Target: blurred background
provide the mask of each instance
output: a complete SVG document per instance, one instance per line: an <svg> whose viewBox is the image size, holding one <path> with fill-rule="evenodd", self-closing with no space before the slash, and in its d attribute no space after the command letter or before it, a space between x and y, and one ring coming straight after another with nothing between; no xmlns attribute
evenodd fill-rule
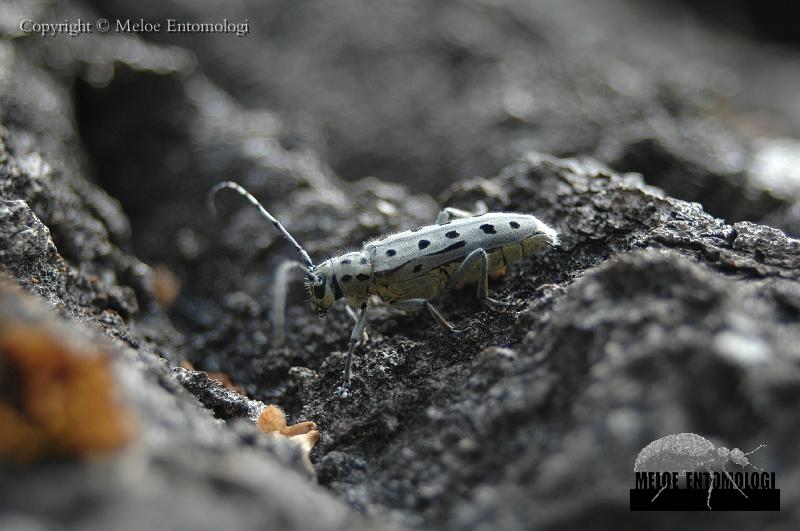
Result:
<svg viewBox="0 0 800 531"><path fill-rule="evenodd" d="M282 142L310 145L341 179L356 180L368 175L405 184L415 192L438 194L457 178L491 175L509 160L531 149L559 155L594 155L617 170L638 172L675 197L701 202L709 213L730 220L765 221L798 234L795 202L800 185L797 139L800 135L800 69L798 65L798 32L791 28L791 2L686 2L602 0L598 2L486 0L437 2L345 1L333 5L323 1L203 2L147 1L134 4L112 0L91 2L94 12L112 19L250 20L251 33L242 38L220 35L143 34L142 39L191 51L200 71L245 109L265 109L281 115L297 130ZM182 141L156 109L171 102L147 97L144 80L128 81L91 64L78 87L77 114L81 131L101 182L134 218L153 201L125 189L125 183L162 182L179 172L182 154L173 152ZM226 168L226 176L259 170Z"/></svg>

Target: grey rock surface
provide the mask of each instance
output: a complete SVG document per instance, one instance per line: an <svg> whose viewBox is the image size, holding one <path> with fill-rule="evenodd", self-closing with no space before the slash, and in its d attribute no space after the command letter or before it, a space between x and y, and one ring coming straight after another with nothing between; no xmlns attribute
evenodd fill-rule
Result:
<svg viewBox="0 0 800 531"><path fill-rule="evenodd" d="M796 87L798 51L774 49L715 29L656 3L524 2L353 2L240 2L223 12L212 2L97 2L90 6L16 1L4 9L45 19L85 16L168 18L252 20L249 37L116 34L44 39L3 24L0 62L0 274L28 294L4 287L0 296L2 324L20 316L69 336L103 345L111 353L122 397L139 419L132 443L101 460L47 461L28 466L0 463L0 529L374 529L378 528L519 529L738 527L789 529L800 519L796 420L800 403L800 245L796 184L800 119ZM352 397L335 399L352 321L340 306L321 321L303 302L299 284L291 290L287 345L275 348L269 318L273 271L292 251L239 196L220 195L217 219L205 210L205 193L215 182L229 178L242 182L320 261L375 236L431 223L442 204L470 208L481 199L493 210L532 212L560 231L560 248L517 264L491 285L492 296L511 302L504 310L487 309L467 289L437 298L437 308L468 331L459 341L444 335L426 314L373 310L368 341L357 349ZM627 511L634 459L642 447L663 434L693 431L730 448L768 444L752 461L778 474L782 513L725 513L708 522L687 514L646 515ZM308 478L297 448L261 435L252 424L265 403L284 407L291 422L314 420L322 436L311 456L317 478ZM182 289L174 302L160 296L159 263L177 275ZM247 396L219 384L204 372L226 374Z"/></svg>

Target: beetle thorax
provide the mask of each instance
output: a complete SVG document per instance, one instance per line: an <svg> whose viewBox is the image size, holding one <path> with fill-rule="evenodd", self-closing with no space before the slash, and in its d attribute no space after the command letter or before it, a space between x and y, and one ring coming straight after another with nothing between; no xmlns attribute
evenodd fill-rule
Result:
<svg viewBox="0 0 800 531"><path fill-rule="evenodd" d="M367 253L362 251L348 253L334 258L329 261L334 271L334 276L341 291L339 296L346 297L351 304L358 303L368 297L367 289L373 278L373 269L371 261Z"/></svg>
<svg viewBox="0 0 800 531"><path fill-rule="evenodd" d="M722 460L724 462L728 460L731 454L730 450L728 448L724 447L718 447L717 450L717 454Z"/></svg>

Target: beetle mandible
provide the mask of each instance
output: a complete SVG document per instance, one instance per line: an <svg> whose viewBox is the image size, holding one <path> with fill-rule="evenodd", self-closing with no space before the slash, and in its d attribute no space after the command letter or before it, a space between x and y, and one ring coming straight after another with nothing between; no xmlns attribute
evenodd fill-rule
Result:
<svg viewBox="0 0 800 531"><path fill-rule="evenodd" d="M303 262L289 261L280 265L274 281L273 332L280 343L283 339L285 304L289 272L297 268L306 274L305 284L313 309L323 318L336 300L346 298L348 311L356 322L351 334L345 365L343 382L336 392L339 397L346 398L351 381L353 352L365 329L369 297L376 296L385 303L404 308L425 308L442 328L454 335L462 334L428 301L441 291L473 282L477 282L477 298L494 307L507 305L488 296L488 276L527 256L559 245L556 231L534 216L520 213L487 213L484 204L481 212L475 213L453 208L445 208L438 214L435 224L367 241L360 251L348 252L315 265L308 254L275 217L271 215L251 193L233 181L222 181L210 189L208 199L210 211L215 213L214 198L221 189L230 188L242 195L294 246Z"/></svg>
<svg viewBox="0 0 800 531"><path fill-rule="evenodd" d="M704 469L711 475L713 465L719 465L728 478L738 491L746 498L748 497L735 482L725 467L726 462L731 461L742 467L749 465L761 471L745 457L766 446L762 444L753 450L746 453L736 447L732 451L725 447L716 448L711 441L695 433L679 433L665 436L652 442L643 448L637 456L634 467L634 472L678 472L682 477L686 472ZM707 498L707 506L711 511L711 494L714 482L710 480ZM666 483L653 498L651 502L655 500L667 486Z"/></svg>

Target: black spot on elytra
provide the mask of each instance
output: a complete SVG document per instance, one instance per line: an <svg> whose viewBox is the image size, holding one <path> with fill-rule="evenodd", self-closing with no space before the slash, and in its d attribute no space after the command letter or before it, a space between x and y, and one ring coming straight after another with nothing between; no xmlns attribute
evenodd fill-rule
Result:
<svg viewBox="0 0 800 531"><path fill-rule="evenodd" d="M423 239L418 242L418 246L420 250L427 248L430 244L431 242Z"/></svg>
<svg viewBox="0 0 800 531"><path fill-rule="evenodd" d="M457 231L453 230L446 233L445 234L446 237L450 239L453 239L459 237L460 235Z"/></svg>
<svg viewBox="0 0 800 531"><path fill-rule="evenodd" d="M351 260L349 259L343 259L345 260L341 260L341 264L350 264L351 262Z"/></svg>
<svg viewBox="0 0 800 531"><path fill-rule="evenodd" d="M366 257L362 257L359 262L361 265L365 265L369 262L368 261Z"/></svg>
<svg viewBox="0 0 800 531"><path fill-rule="evenodd" d="M396 250L392 249L390 249L386 251L386 255L390 257L395 256L396 254Z"/></svg>
<svg viewBox="0 0 800 531"><path fill-rule="evenodd" d="M496 231L494 225L490 224L484 224L480 226L480 228L484 233L489 234L496 234Z"/></svg>
<svg viewBox="0 0 800 531"><path fill-rule="evenodd" d="M368 275L363 273L359 273L356 277L358 280L363 281L367 280L371 277Z"/></svg>
<svg viewBox="0 0 800 531"><path fill-rule="evenodd" d="M520 226L520 224L519 223L515 221L510 221L512 222L509 222L510 227L514 229L518 229Z"/></svg>
<svg viewBox="0 0 800 531"><path fill-rule="evenodd" d="M413 271L415 273L417 273L421 271L423 266L421 265L423 264L418 264L414 266Z"/></svg>
<svg viewBox="0 0 800 531"><path fill-rule="evenodd" d="M353 276L348 274L342 276L342 281L347 282L351 281L353 277L351 277Z"/></svg>
<svg viewBox="0 0 800 531"><path fill-rule="evenodd" d="M467 245L465 240L461 240L461 241L454 243L447 247L438 251L431 253L426 254L425 256L431 256L443 254L459 249Z"/></svg>

